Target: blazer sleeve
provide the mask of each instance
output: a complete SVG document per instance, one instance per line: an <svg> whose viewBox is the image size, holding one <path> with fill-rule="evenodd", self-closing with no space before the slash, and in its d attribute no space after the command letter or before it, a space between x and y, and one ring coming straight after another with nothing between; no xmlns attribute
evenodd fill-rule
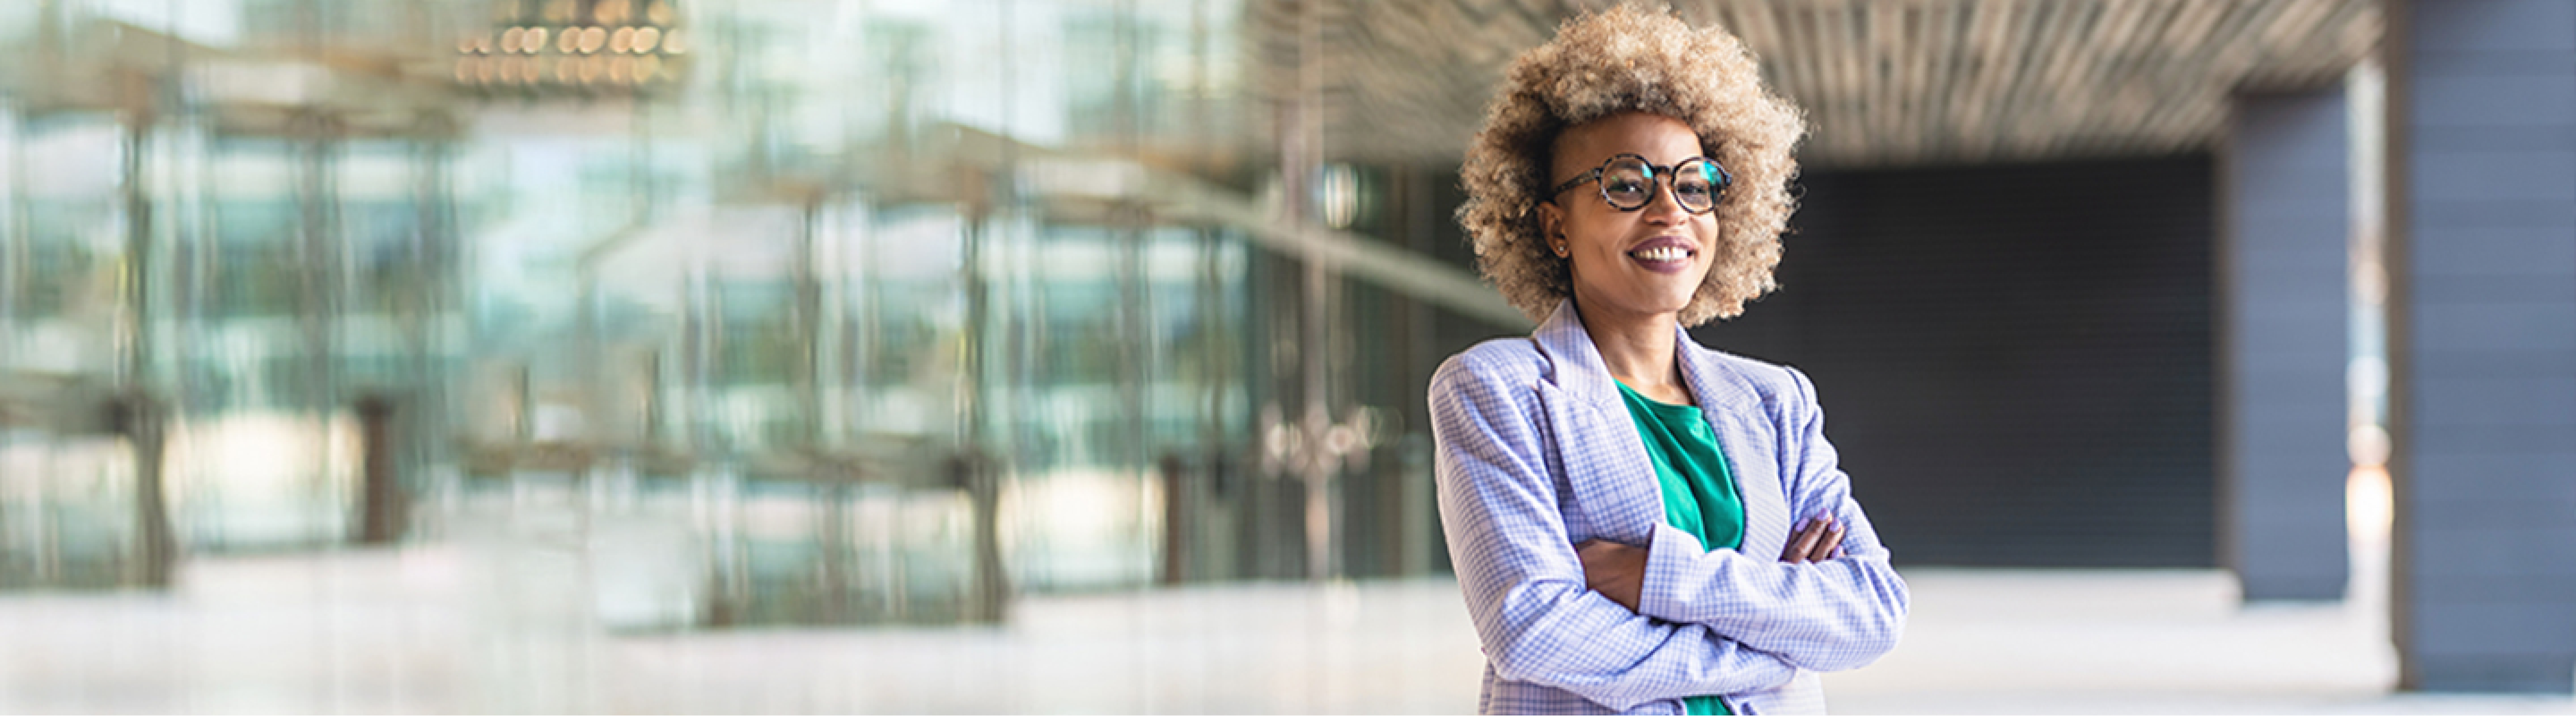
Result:
<svg viewBox="0 0 2576 716"><path fill-rule="evenodd" d="M1702 625L1662 621L1640 616L1589 589L1565 527L1541 439L1533 387L1498 379L1495 370L1480 370L1472 352L1451 359L1434 375L1429 396L1435 437L1439 508L1469 614L1490 663L1499 677L1557 688L1623 712L1651 702L1695 695L1736 693L1774 687L1790 681L1795 670L1780 658L1749 648Z"/></svg>
<svg viewBox="0 0 2576 716"><path fill-rule="evenodd" d="M1850 497L1848 476L1838 468L1836 452L1823 435L1822 415L1807 377L1793 369L1784 369L1795 384L1795 396L1781 409L1778 429L1784 486L1794 525L1828 511L1846 528L1840 556L1820 562L1789 565L1765 555L1745 555L1735 550L1707 550L1687 532L1660 525L1649 548L1648 569L1640 594L1639 611L1656 618L1704 625L1723 636L1776 655L1803 669L1834 672L1866 666L1893 649L1903 631L1911 596L1859 504Z"/></svg>

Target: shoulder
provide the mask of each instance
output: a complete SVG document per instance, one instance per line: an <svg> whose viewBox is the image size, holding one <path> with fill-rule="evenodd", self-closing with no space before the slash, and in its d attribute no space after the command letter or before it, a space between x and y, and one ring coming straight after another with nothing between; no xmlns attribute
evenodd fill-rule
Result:
<svg viewBox="0 0 2576 716"><path fill-rule="evenodd" d="M1521 423L1538 419L1538 385L1548 377L1549 361L1526 336L1486 340L1446 359L1429 380L1427 400L1436 428L1474 424Z"/></svg>
<svg viewBox="0 0 2576 716"><path fill-rule="evenodd" d="M1434 399L1444 393L1511 386L1529 386L1545 376L1549 368L1547 358L1539 352L1532 340L1526 337L1506 337L1483 341L1446 359L1435 372L1430 383Z"/></svg>

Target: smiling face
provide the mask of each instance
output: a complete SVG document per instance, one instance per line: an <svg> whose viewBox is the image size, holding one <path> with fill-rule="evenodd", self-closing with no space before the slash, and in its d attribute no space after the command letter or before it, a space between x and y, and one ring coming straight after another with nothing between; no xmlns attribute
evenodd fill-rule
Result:
<svg viewBox="0 0 2576 716"><path fill-rule="evenodd" d="M1625 212L1603 201L1599 182L1587 182L1570 188L1538 206L1543 230L1551 250L1570 262L1574 298L1587 319L1624 321L1656 318L1670 322L1689 303L1710 270L1712 254L1720 238L1716 211L1693 215L1677 204L1665 177L1658 177L1645 207ZM1655 114L1626 112L1565 129L1555 141L1549 187L1581 176L1618 154L1635 154L1662 168L1704 153L1697 136L1683 121Z"/></svg>

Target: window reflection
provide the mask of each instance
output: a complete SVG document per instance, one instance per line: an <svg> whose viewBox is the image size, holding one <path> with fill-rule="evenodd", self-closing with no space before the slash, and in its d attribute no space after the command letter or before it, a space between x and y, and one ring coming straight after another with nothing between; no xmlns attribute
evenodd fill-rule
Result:
<svg viewBox="0 0 2576 716"><path fill-rule="evenodd" d="M1424 554L1434 516L1422 490L1385 487L1428 478L1423 449L1341 417L1409 414L1420 398L1403 380L1368 380L1367 356L1428 340L1430 309L1399 291L1311 296L1279 202L1283 173L1241 85L1240 7L1207 0L1112 4L966 0L938 5L584 0L143 3L72 0L0 8L0 50L32 67L0 90L0 587L165 584L151 566L259 552L434 544L574 545L593 619L631 629L1000 619L1011 591L1132 587L1162 581L1306 574L1306 474L1402 502L1324 542L1353 552ZM1296 467L1267 436L1297 424L1309 373L1324 370L1339 449L1323 474ZM1336 164L1331 229L1369 231L1372 183ZM108 66L150 80L132 93L92 92L72 74ZM1345 318L1402 311L1413 329L1359 336ZM1323 346L1298 344L1307 311L1332 327ZM1435 568L1411 557L1382 574Z"/></svg>

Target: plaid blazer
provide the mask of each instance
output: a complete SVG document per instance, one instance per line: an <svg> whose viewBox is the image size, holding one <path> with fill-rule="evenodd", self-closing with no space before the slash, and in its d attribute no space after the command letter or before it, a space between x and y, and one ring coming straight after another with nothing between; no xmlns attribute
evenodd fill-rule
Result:
<svg viewBox="0 0 2576 716"><path fill-rule="evenodd" d="M1479 710L1485 713L1682 713L1682 697L1719 693L1737 714L1823 712L1820 672L1860 668L1892 649L1903 629L1910 596L1840 471L1809 381L1798 371L1703 348L1676 324L1680 369L1716 433L1747 513L1742 550L1706 550L1692 535L1666 524L1652 464L1611 376L1568 300L1529 338L1488 340L1444 361L1429 384L1440 514L1465 600L1487 659ZM1593 538L1649 547L1648 566L1636 614L1588 588L1573 545ZM1808 565L1778 562L1793 524L1828 511L1848 527L1840 557Z"/></svg>

